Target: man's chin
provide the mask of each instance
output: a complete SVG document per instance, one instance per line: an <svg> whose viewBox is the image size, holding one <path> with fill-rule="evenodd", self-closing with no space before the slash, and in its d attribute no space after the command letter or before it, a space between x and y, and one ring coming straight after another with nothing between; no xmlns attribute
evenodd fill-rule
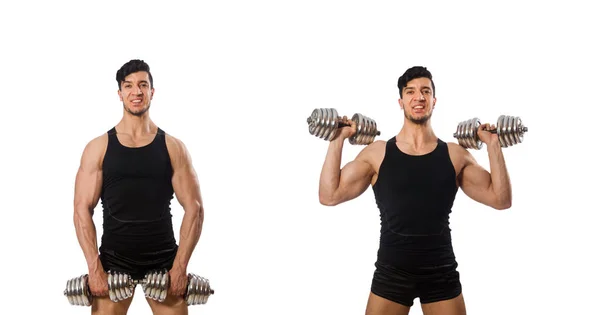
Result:
<svg viewBox="0 0 600 315"><path fill-rule="evenodd" d="M413 123L419 125L426 124L429 120L431 116L429 115L422 116L417 118L418 117L413 117L409 115L405 115L406 118Z"/></svg>
<svg viewBox="0 0 600 315"><path fill-rule="evenodd" d="M149 107L144 107L146 108L135 110L133 110L129 108L125 107L125 110L130 114L134 116L142 116L148 111Z"/></svg>

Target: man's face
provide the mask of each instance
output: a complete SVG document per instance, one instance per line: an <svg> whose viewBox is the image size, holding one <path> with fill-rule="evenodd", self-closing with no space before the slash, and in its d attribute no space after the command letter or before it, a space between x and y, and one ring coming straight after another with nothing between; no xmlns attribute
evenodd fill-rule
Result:
<svg viewBox="0 0 600 315"><path fill-rule="evenodd" d="M121 90L118 92L120 99L123 103L124 109L131 114L137 116L141 116L148 111L153 96L154 90L151 86L148 73L144 71L129 74L122 83L121 81Z"/></svg>
<svg viewBox="0 0 600 315"><path fill-rule="evenodd" d="M431 82L428 78L415 78L407 83L407 85L402 92L402 97L399 101L399 103L404 112L405 117L415 124L424 124L430 119L436 100L433 94L433 90Z"/></svg>

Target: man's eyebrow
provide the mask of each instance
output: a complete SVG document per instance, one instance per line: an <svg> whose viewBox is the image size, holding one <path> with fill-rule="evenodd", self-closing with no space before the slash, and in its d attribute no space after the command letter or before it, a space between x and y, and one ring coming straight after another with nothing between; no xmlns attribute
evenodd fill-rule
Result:
<svg viewBox="0 0 600 315"><path fill-rule="evenodd" d="M130 84L133 82L125 80L124 79L123 83L130 83ZM149 82L145 80L141 80L140 83L149 83Z"/></svg>
<svg viewBox="0 0 600 315"><path fill-rule="evenodd" d="M417 89L414 87L405 87L405 89ZM426 87L421 88L423 89L427 89L431 90L431 88L426 86Z"/></svg>

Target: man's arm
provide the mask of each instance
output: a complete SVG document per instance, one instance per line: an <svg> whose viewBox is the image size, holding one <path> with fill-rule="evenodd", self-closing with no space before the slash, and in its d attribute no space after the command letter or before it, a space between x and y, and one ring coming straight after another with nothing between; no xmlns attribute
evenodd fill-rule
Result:
<svg viewBox="0 0 600 315"><path fill-rule="evenodd" d="M107 295L108 285L103 267L99 259L96 229L92 218L94 209L99 201L102 183L102 176L101 161L105 151L106 143L106 138L103 135L89 142L86 146L84 150L76 177L74 196L74 214L73 218L77 237L84 254L88 266L89 278L89 285L93 295Z"/></svg>
<svg viewBox="0 0 600 315"><path fill-rule="evenodd" d="M344 137L338 137L330 142L325 161L322 168L319 185L319 200L322 205L333 206L353 199L361 195L368 187L371 181L375 171L368 161L368 156L373 148L373 144L364 148L353 161L347 163L344 167L340 169Z"/></svg>
<svg viewBox="0 0 600 315"><path fill-rule="evenodd" d="M512 199L512 190L509 176L500 144L498 140L497 136L484 131L486 135L479 138L485 138L490 164L490 173L479 165L471 154L463 148L465 159L465 165L459 179L459 183L465 194L474 200L481 203L499 210L507 209L511 207Z"/></svg>
<svg viewBox="0 0 600 315"><path fill-rule="evenodd" d="M173 170L173 175L172 182L176 198L183 208L184 212L180 230L179 247L174 261L172 270L174 283L173 287L175 295L183 295L186 283L184 282L189 261L201 235L204 217L204 212L198 179L192 163L191 158L183 142L171 136L167 136L167 145L171 159ZM177 285L177 277L181 280Z"/></svg>

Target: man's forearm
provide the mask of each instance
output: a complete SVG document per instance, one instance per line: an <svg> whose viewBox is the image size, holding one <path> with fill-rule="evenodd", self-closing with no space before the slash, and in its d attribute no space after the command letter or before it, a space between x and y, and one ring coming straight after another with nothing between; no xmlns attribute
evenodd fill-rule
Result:
<svg viewBox="0 0 600 315"><path fill-rule="evenodd" d="M188 264L194 250L199 240L202 230L204 215L204 208L200 205L198 205L193 208L184 209L185 211L181 226L179 246L174 263L174 267L180 268L183 270L187 269Z"/></svg>
<svg viewBox="0 0 600 315"><path fill-rule="evenodd" d="M90 272L102 267L99 260L96 229L91 215L88 209L75 209L74 218L74 222L77 238L80 246L84 254L87 265Z"/></svg>
<svg viewBox="0 0 600 315"><path fill-rule="evenodd" d="M341 169L341 159L344 140L342 139L337 139L330 142L324 163L321 171L319 187L319 194L321 200L331 198L339 186Z"/></svg>
<svg viewBox="0 0 600 315"><path fill-rule="evenodd" d="M503 154L502 149L499 143L498 143L487 146L490 164L490 168L492 187L494 193L497 197L499 207L510 207L512 200L512 192L510 180Z"/></svg>

